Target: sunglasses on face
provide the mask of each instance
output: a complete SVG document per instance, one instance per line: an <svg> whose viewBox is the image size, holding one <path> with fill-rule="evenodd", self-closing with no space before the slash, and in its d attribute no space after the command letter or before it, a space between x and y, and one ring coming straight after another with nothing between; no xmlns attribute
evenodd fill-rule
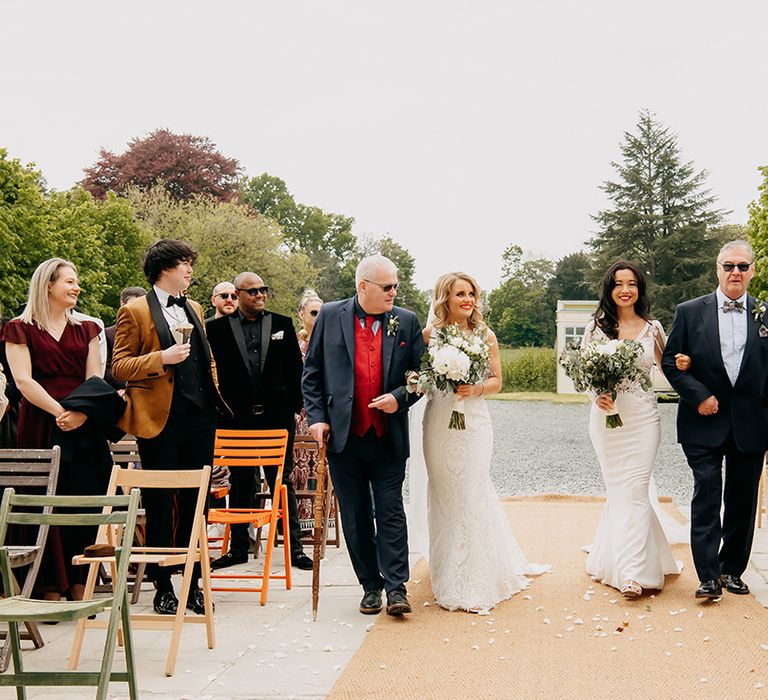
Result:
<svg viewBox="0 0 768 700"><path fill-rule="evenodd" d="M231 299L233 301L237 300L237 294L233 292L234 293L220 293L216 295L218 297L223 300Z"/></svg>
<svg viewBox="0 0 768 700"><path fill-rule="evenodd" d="M263 286L261 287L255 287L247 289L239 288L236 291L247 292L251 297L255 297L258 293L265 297L269 292L269 286Z"/></svg>
<svg viewBox="0 0 768 700"><path fill-rule="evenodd" d="M315 317L318 315L319 311L318 309L314 309L309 311L310 316Z"/></svg>
<svg viewBox="0 0 768 700"><path fill-rule="evenodd" d="M730 262L722 263L717 262L720 264L724 271L729 272L733 271L736 266L741 272L747 272L753 263L742 262L740 263L728 263Z"/></svg>
<svg viewBox="0 0 768 700"><path fill-rule="evenodd" d="M393 290L397 290L400 283L381 284L377 282L371 280L365 279L363 281L368 283L373 284L381 288L383 292L387 293Z"/></svg>

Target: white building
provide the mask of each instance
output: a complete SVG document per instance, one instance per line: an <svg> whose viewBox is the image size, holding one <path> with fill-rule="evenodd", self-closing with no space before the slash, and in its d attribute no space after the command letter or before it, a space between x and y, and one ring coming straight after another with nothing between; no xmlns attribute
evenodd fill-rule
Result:
<svg viewBox="0 0 768 700"><path fill-rule="evenodd" d="M556 321L557 325L556 352L558 359L568 343L573 341L577 343L581 341L586 326L596 309L598 304L597 300L558 300ZM578 393L558 361L557 372L557 393L571 394ZM654 390L658 392L673 392L672 388L658 368L654 366L652 376Z"/></svg>

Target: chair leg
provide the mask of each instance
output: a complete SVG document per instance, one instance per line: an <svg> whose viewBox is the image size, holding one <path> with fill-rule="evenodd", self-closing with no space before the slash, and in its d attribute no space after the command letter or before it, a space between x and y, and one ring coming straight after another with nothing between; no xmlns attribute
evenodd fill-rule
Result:
<svg viewBox="0 0 768 700"><path fill-rule="evenodd" d="M291 576L291 559L290 536L290 529L288 517L287 490L287 486L282 484L281 491L281 511L283 527L283 541L285 564L286 590L290 590L292 585Z"/></svg>
<svg viewBox="0 0 768 700"><path fill-rule="evenodd" d="M141 586L145 574L146 564L142 562L137 565L134 584L132 589L131 604L135 604L138 603L141 591Z"/></svg>
<svg viewBox="0 0 768 700"><path fill-rule="evenodd" d="M136 670L133 641L131 628L130 615L130 610L126 593L121 609L121 616L127 674L130 700L138 700L138 690L136 680Z"/></svg>
<svg viewBox="0 0 768 700"><path fill-rule="evenodd" d="M18 624L17 622L8 622L8 640L10 641L12 657L13 657L14 671L17 675L23 673L23 668L22 657L20 649L20 638ZM17 696L17 700L26 700L26 690L24 686L17 686L16 692Z"/></svg>
<svg viewBox="0 0 768 700"><path fill-rule="evenodd" d="M206 526L203 522L200 538L200 554L201 576L202 589L204 595L206 635L209 649L215 648L215 634L213 620L213 607L211 585L210 554Z"/></svg>
<svg viewBox="0 0 768 700"><path fill-rule="evenodd" d="M86 619L80 619L77 623L69 660L69 669L73 671L77 669L84 639L86 623ZM92 600L100 569L100 564L90 564L83 597L84 600Z"/></svg>

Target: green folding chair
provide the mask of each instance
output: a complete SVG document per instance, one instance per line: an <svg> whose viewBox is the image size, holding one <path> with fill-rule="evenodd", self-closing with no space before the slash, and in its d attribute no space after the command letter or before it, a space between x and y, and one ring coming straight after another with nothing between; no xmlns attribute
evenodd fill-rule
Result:
<svg viewBox="0 0 768 700"><path fill-rule="evenodd" d="M127 682L131 700L138 699L133 645L127 591L128 568L140 496L139 488L124 496L63 496L19 495L11 488L6 488L0 506L0 571L5 591L12 591L13 580L8 547L4 545L8 524L31 525L83 526L107 525L115 527L117 544L115 548L116 562L114 597L77 601L49 601L32 599L19 595L0 600L0 621L8 622L14 673L0 674L0 686L15 686L18 700L26 700L26 686L97 686L96 699L106 700L110 682ZM109 607L110 612L100 671L24 671L21 657L19 625L25 622L74 621L102 612ZM120 626L122 631L126 662L126 672L111 671Z"/></svg>

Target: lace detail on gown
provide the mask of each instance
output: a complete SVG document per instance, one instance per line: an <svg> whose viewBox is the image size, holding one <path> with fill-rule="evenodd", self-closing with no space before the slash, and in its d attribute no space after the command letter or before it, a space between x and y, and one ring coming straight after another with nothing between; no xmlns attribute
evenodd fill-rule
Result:
<svg viewBox="0 0 768 700"><path fill-rule="evenodd" d="M475 396L465 401L466 430L449 430L448 425L454 397L436 393L428 397L424 413L423 432L424 453L428 474L429 561L433 592L438 605L451 610L460 609L466 610L489 609L528 586L526 575L542 574L550 567L528 563L517 543L489 476L489 471L493 448L493 435L491 421L484 399Z"/></svg>

